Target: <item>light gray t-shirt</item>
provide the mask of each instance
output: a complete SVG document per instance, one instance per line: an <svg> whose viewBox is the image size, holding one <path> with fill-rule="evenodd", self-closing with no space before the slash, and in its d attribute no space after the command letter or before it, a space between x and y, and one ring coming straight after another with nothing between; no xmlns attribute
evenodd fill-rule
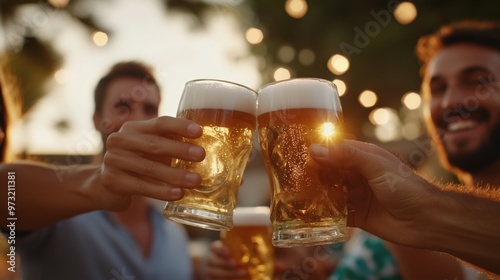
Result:
<svg viewBox="0 0 500 280"><path fill-rule="evenodd" d="M188 251L188 240L184 231L164 218L157 210L151 207L150 216L153 222L153 240L151 252L148 258L144 258L139 248L129 233L104 211L96 211L80 215L60 222L54 225L17 238L16 244L21 256L22 279L37 280L158 280L164 279L187 280L192 279L192 266Z"/></svg>

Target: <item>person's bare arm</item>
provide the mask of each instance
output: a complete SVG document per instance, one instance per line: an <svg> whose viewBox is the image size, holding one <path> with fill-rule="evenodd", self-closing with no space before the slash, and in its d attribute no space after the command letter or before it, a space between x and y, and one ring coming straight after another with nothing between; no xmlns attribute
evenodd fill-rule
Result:
<svg viewBox="0 0 500 280"><path fill-rule="evenodd" d="M0 165L0 176L5 179L10 178L12 183L10 189L2 191L0 196L4 206L1 212L1 218L4 222L7 218L16 218L15 223L16 230L26 231L36 229L66 218L85 212L98 209L119 209L127 205L126 198L115 196L111 193L100 190L100 166L81 165L77 166L66 166L62 167L29 161ZM8 212L8 206L12 206ZM6 224L1 225L5 228Z"/></svg>
<svg viewBox="0 0 500 280"><path fill-rule="evenodd" d="M193 161L202 161L205 155L203 148L177 140L181 137L197 138L203 133L198 125L186 120L168 117L161 117L155 119L125 123L119 132L112 134L108 140L106 153L103 165L89 165L59 166L27 161L0 165L0 175L6 183L10 175L12 179L10 190L6 187L0 193L0 199L5 208L0 211L0 219L6 221L7 217L15 217L16 230L27 231L34 230L73 216L93 210L124 210L130 205L131 195L141 195L163 200L176 200L183 197L183 188L196 188L201 182L201 175L170 167L170 158L174 157ZM12 212L7 212L10 201ZM2 226L5 230L7 226L3 222Z"/></svg>
<svg viewBox="0 0 500 280"><path fill-rule="evenodd" d="M484 190L484 193L491 193L491 198L479 197L466 193L459 193L448 191L444 191L439 204L433 206L434 211L438 214L429 213L425 248L444 252L448 253L488 271L500 274L500 224L497 219L500 215L500 201L497 196L498 190L490 189L492 190Z"/></svg>
<svg viewBox="0 0 500 280"><path fill-rule="evenodd" d="M396 244L389 242L385 242L386 247L388 248L395 259L399 270L404 279L410 280L431 279L450 279L459 280L464 279L463 268L460 261L455 257L445 253L434 251L409 247Z"/></svg>
<svg viewBox="0 0 500 280"><path fill-rule="evenodd" d="M500 223L497 222L500 215L500 200L469 193L459 193L441 189L416 174L391 153L375 145L356 141L347 140L341 144L332 144L328 147L313 145L310 150L312 157L320 164L345 170L349 190L348 205L350 209L348 220L349 225L362 228L388 241L415 248L435 250L448 253L491 272L500 273L500 253ZM490 191L493 198L496 191Z"/></svg>

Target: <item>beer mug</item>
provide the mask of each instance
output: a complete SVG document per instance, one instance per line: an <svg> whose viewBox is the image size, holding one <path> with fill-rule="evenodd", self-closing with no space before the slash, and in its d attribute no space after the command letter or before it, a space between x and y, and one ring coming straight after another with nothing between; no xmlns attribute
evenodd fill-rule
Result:
<svg viewBox="0 0 500 280"><path fill-rule="evenodd" d="M341 135L343 119L340 101L335 85L330 81L312 78L299 78L263 85L258 92L258 122L259 142L272 189L271 202L271 217L273 229L273 246L282 247L320 245L346 241L349 237L346 225L347 213L344 190L339 170L320 166L310 156L308 150L311 143L324 143L343 140Z"/></svg>
<svg viewBox="0 0 500 280"><path fill-rule="evenodd" d="M165 217L180 223L212 230L224 230L233 227L232 215L237 202L238 191L242 180L244 170L251 152L256 125L256 92L244 86L225 81L208 80L194 80L186 83L178 108L177 117L191 120L201 125L204 134L198 139L182 139L185 141L202 146L206 152L206 158L200 162L195 162L173 159L172 166L201 174L202 179L201 186L196 189L185 189L185 196L180 200L166 203L163 213Z"/></svg>
<svg viewBox="0 0 500 280"><path fill-rule="evenodd" d="M229 249L232 255L245 269L252 280L269 280L273 279L274 267L274 248L271 241L272 235L269 207L237 207L234 212L234 227L228 231L221 231L221 240Z"/></svg>

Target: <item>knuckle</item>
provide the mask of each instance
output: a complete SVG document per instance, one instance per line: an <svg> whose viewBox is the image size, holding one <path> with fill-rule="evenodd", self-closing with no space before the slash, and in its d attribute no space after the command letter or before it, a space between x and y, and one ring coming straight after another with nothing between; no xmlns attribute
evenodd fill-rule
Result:
<svg viewBox="0 0 500 280"><path fill-rule="evenodd" d="M133 127L136 121L127 121L123 123L119 131L124 132L122 131L127 131L131 129L131 127Z"/></svg>
<svg viewBox="0 0 500 280"><path fill-rule="evenodd" d="M106 141L106 147L108 150L112 149L118 145L122 142L122 138L118 132L114 132L109 135Z"/></svg>
<svg viewBox="0 0 500 280"><path fill-rule="evenodd" d="M147 195L149 190L149 183L147 181L143 180L139 180L136 185L137 187L137 193L143 195Z"/></svg>
<svg viewBox="0 0 500 280"><path fill-rule="evenodd" d="M147 140L149 151L152 153L156 153L160 151L160 139L158 136L154 135L150 135Z"/></svg>
<svg viewBox="0 0 500 280"><path fill-rule="evenodd" d="M114 182L115 184L119 178L118 174L112 169L108 168L105 168L102 173L101 176L101 181L104 186L108 187L112 187Z"/></svg>
<svg viewBox="0 0 500 280"><path fill-rule="evenodd" d="M114 154L110 152L106 152L103 157L103 162L105 167L108 167L104 169L106 170L104 171L109 170L109 167L113 166L116 164L117 160L117 156Z"/></svg>
<svg viewBox="0 0 500 280"><path fill-rule="evenodd" d="M162 116L155 118L150 121L152 121L152 125L154 129L161 130L164 126L164 124L168 122L171 117L167 116Z"/></svg>
<svg viewBox="0 0 500 280"><path fill-rule="evenodd" d="M150 175L154 173L156 169L156 163L152 161L148 160L144 160L142 164L144 175Z"/></svg>

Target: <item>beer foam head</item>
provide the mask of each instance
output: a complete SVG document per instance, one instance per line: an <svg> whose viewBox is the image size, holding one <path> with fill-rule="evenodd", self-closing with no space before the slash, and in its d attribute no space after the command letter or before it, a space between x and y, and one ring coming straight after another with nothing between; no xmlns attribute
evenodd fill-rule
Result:
<svg viewBox="0 0 500 280"><path fill-rule="evenodd" d="M256 115L256 102L257 96L256 92L249 88L241 85L230 82L219 80L193 80L186 83L182 97L179 105L179 109L200 109L204 108L213 109L223 109L240 111Z"/></svg>
<svg viewBox="0 0 500 280"><path fill-rule="evenodd" d="M270 211L269 207L259 206L261 207L238 207L234 210L233 217L233 222L235 226L241 226L262 225L271 225L270 218Z"/></svg>
<svg viewBox="0 0 500 280"><path fill-rule="evenodd" d="M306 108L316 108L333 110L338 112L342 112L341 105L336 86L331 81L315 78L299 78L281 81L265 85L260 88L258 92L258 115L272 111L285 109Z"/></svg>

